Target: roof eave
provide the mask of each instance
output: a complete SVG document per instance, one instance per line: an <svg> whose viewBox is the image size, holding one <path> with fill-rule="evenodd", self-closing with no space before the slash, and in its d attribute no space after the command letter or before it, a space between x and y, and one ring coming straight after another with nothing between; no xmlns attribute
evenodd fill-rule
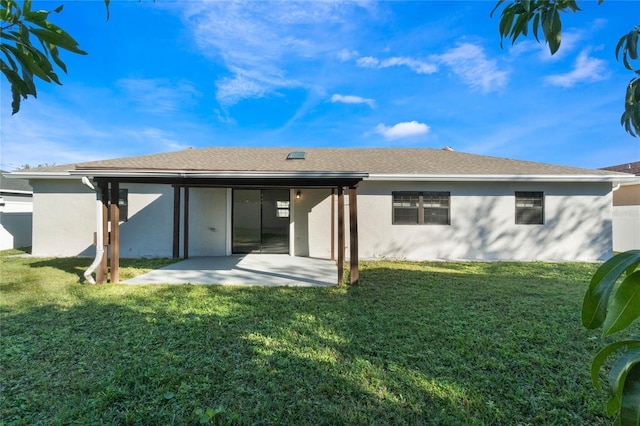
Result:
<svg viewBox="0 0 640 426"><path fill-rule="evenodd" d="M515 182L599 182L622 183L640 183L640 178L633 176L609 175L511 175L493 174L489 175L473 174L376 174L372 173L364 180L375 181L406 181L429 182L440 182L444 181L449 182Z"/></svg>

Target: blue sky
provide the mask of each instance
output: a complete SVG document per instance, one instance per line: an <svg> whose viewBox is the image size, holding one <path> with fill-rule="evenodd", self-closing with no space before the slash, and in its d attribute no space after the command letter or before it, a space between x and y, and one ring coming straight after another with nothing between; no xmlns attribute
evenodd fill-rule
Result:
<svg viewBox="0 0 640 426"><path fill-rule="evenodd" d="M11 117L9 88L3 78L0 108L1 168L9 171L23 164L60 164L212 146L299 147L453 147L456 151L592 168L640 160L640 139L627 135L619 124L625 86L633 75L615 61L614 48L619 37L633 28L640 13L637 1L579 2L584 11L564 16L563 39L559 53L551 57L546 46L528 38L500 49L497 17L488 17L495 2L475 1L378 2L374 1L272 2L112 1L109 22L102 1L64 1L64 11L50 18L73 35L89 56L62 53L69 72L61 77L64 86L40 84L38 99L25 100L19 113ZM34 8L53 9L62 2L34 2Z"/></svg>

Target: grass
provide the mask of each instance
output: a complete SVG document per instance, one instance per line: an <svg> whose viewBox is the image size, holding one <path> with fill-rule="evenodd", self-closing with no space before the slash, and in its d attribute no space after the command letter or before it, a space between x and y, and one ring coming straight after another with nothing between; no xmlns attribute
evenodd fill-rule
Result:
<svg viewBox="0 0 640 426"><path fill-rule="evenodd" d="M78 285L87 259L43 259L3 256L1 260L0 301L2 344L0 348L1 383L0 418L4 425L62 424L310 424L400 424L473 425L610 424L604 413L605 392L594 390L589 377L590 360L604 342L580 326L579 309L594 264L363 262L359 287L307 288L235 287L176 285ZM122 261L122 276L132 276L170 261Z"/></svg>

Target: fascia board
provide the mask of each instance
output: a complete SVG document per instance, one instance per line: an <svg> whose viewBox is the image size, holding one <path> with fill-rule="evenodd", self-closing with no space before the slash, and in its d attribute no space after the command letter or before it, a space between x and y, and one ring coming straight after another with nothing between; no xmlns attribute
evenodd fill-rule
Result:
<svg viewBox="0 0 640 426"><path fill-rule="evenodd" d="M139 177L150 178L154 177L173 178L218 178L222 179L235 178L244 178L251 179L262 178L264 179L275 178L357 178L362 179L367 177L368 173L358 172L323 172L301 171L268 172L256 171L234 171L212 172L172 170L154 171L118 170L75 170L70 172L72 176L90 176L96 178L103 177L116 178L120 177L127 178L134 178Z"/></svg>
<svg viewBox="0 0 640 426"><path fill-rule="evenodd" d="M262 178L266 179L273 178L356 178L363 179L367 177L369 173L348 171L342 172L314 172L300 171L274 172L240 171L211 172L171 170L153 171L118 170L72 170L64 172L15 172L5 175L9 178L34 179L77 179L82 176L95 177L93 178L106 177L113 178L124 177L128 178L143 177L148 178L158 177L169 178L173 177L196 178L245 178L249 179Z"/></svg>
<svg viewBox="0 0 640 426"><path fill-rule="evenodd" d="M371 174L364 180L373 181L402 181L425 182L531 182L600 182L623 183L640 183L640 177L633 176L605 175L460 175L435 175L413 174Z"/></svg>
<svg viewBox="0 0 640 426"><path fill-rule="evenodd" d="M5 177L11 179L77 179L77 176L72 176L69 172L65 171L66 172L13 172L2 175Z"/></svg>

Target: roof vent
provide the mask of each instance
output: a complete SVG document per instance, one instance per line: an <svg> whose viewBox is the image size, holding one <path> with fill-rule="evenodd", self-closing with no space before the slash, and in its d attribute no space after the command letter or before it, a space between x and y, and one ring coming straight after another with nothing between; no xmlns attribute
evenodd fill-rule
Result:
<svg viewBox="0 0 640 426"><path fill-rule="evenodd" d="M446 147L442 148L442 150L447 151L455 151L454 149L449 146L444 146Z"/></svg>
<svg viewBox="0 0 640 426"><path fill-rule="evenodd" d="M287 156L287 160L298 159L304 160L306 156L306 152L300 151L292 151L294 152L290 152Z"/></svg>

